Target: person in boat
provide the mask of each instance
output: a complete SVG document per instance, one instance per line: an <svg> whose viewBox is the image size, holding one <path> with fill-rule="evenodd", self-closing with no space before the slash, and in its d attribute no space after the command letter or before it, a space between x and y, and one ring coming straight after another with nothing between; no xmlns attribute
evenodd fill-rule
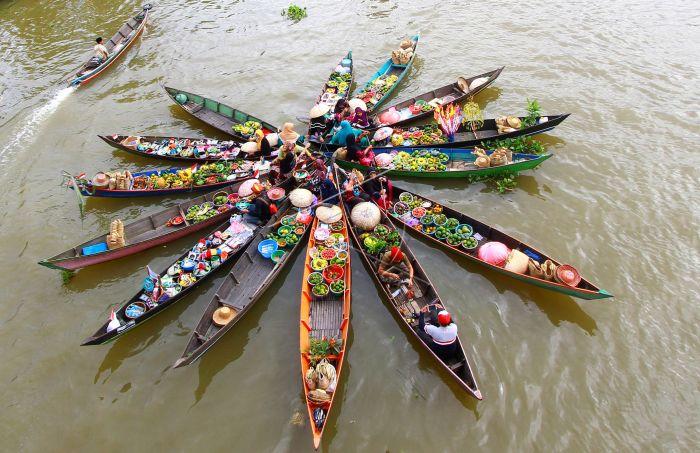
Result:
<svg viewBox="0 0 700 453"><path fill-rule="evenodd" d="M414 270L407 256L403 253L399 247L394 246L382 255L378 270L379 277L382 282L393 284L397 284L407 277L407 285L409 289L413 287Z"/></svg>
<svg viewBox="0 0 700 453"><path fill-rule="evenodd" d="M96 40L96 44L94 47L95 54L94 57L98 59L100 63L106 61L109 56L109 52L107 48L103 44L103 38L99 36Z"/></svg>
<svg viewBox="0 0 700 453"><path fill-rule="evenodd" d="M329 132L332 127L332 123L326 114L330 111L330 105L323 103L315 105L311 110L310 113L309 135L319 141L323 143L325 135Z"/></svg>
<svg viewBox="0 0 700 453"><path fill-rule="evenodd" d="M333 144L347 147L349 138L355 139L357 142L359 139L359 146L364 147L369 146L369 141L367 138L368 133L365 133L359 129L353 128L350 122L346 120L340 121L340 128L333 136L330 143Z"/></svg>
<svg viewBox="0 0 700 453"><path fill-rule="evenodd" d="M278 137L280 141L284 144L290 141L294 143L303 143L304 137L299 134L294 130L294 126L292 122L284 123L282 130L278 133Z"/></svg>
<svg viewBox="0 0 700 453"><path fill-rule="evenodd" d="M368 118L367 112L360 107L356 107L354 113L350 116L349 120L353 126L361 128L366 128L370 126Z"/></svg>
<svg viewBox="0 0 700 453"><path fill-rule="evenodd" d="M251 204L249 204L248 208L242 210L243 214L248 214L248 219L261 225L267 224L273 214L277 212L276 206L263 194L264 188L261 183L255 183L251 189L255 197Z"/></svg>
<svg viewBox="0 0 700 453"><path fill-rule="evenodd" d="M380 176L375 168L371 168L367 181L364 183L364 187L367 192L371 194L372 199L380 208L385 210L390 208L393 197L393 184L383 175Z"/></svg>
<svg viewBox="0 0 700 453"><path fill-rule="evenodd" d="M338 191L333 181L328 178L324 178L321 182L318 187L319 187L321 202L326 203L337 205L338 203Z"/></svg>
<svg viewBox="0 0 700 453"><path fill-rule="evenodd" d="M343 98L338 100L335 105L333 114L333 118L336 123L340 123L344 120L348 119L351 114L350 106L347 100Z"/></svg>
<svg viewBox="0 0 700 453"><path fill-rule="evenodd" d="M445 310L441 305L431 305L423 307L418 318L419 322L417 334L437 355L443 359L448 359L455 354L457 346L457 341L458 329L456 324L452 322L450 313ZM426 315L428 311L430 314L431 322L426 323Z"/></svg>
<svg viewBox="0 0 700 453"><path fill-rule="evenodd" d="M322 158L317 158L314 162L313 166L312 179L319 181L324 181L327 177L327 168L325 162Z"/></svg>

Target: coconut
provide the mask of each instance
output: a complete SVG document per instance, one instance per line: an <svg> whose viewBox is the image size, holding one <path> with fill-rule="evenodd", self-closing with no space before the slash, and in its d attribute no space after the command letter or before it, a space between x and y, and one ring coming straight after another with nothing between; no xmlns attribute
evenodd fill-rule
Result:
<svg viewBox="0 0 700 453"><path fill-rule="evenodd" d="M289 197L291 204L297 207L303 208L308 207L313 203L314 196L309 190L301 188L297 188L290 192Z"/></svg>
<svg viewBox="0 0 700 453"><path fill-rule="evenodd" d="M342 210L337 206L325 207L327 206L321 206L316 209L316 215L319 220L325 223L329 224L337 222L342 219Z"/></svg>
<svg viewBox="0 0 700 453"><path fill-rule="evenodd" d="M372 230L380 223L381 217L381 213L378 207L374 203L368 202L361 202L352 209L351 216L351 220L352 224L363 229L363 230L368 231Z"/></svg>

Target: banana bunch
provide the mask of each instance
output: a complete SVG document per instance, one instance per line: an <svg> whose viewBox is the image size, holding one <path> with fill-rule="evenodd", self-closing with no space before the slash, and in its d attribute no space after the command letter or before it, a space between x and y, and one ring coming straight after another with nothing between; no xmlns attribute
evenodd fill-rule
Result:
<svg viewBox="0 0 700 453"><path fill-rule="evenodd" d="M118 219L111 222L110 228L110 232L107 236L107 241L108 249L113 250L125 246L126 242L125 240L124 227L123 222L119 219Z"/></svg>

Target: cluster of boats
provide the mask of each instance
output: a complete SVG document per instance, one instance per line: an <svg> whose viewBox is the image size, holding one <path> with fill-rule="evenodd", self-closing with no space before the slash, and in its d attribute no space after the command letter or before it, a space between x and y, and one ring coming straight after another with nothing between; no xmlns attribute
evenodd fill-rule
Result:
<svg viewBox="0 0 700 453"><path fill-rule="evenodd" d="M299 318L301 375L315 447L319 445L334 399L334 391L341 376L350 317L352 289L350 251L351 242L400 325L468 395L482 399L474 370L462 345L468 341L468 329L463 329L456 353L447 359L434 352L419 334L416 314L430 305L448 306L405 241L397 233L403 229L437 247L519 281L583 299L602 299L612 295L579 275L578 270L483 222L398 186L388 191L378 215L375 240L369 249L365 240L370 234L351 221L352 208L341 194L350 169L370 180L370 172L379 170L394 176L440 178L519 171L537 166L551 155L513 154L511 162L493 167L477 167L471 148L488 140L521 137L549 131L567 118L566 114L536 118L521 127L504 130L495 119L487 119L477 127L463 127L452 140L437 147L413 142L423 137L420 129L411 130L411 125L432 115L435 106L469 100L494 82L503 68L464 78L382 110L378 110L398 88L414 63L419 37L414 35L402 50L408 61L398 64L391 58L361 88L371 117L369 132L375 135L375 161L370 166L333 157L337 147L323 140L313 139L317 157L323 160L338 191L337 208L323 207L318 185L305 169L282 181L269 175L270 162L246 154L244 146L259 137L280 132L279 127L221 102L181 89L165 87L166 94L188 114L224 133L228 139L116 134L99 136L112 147L137 155L190 166L124 174L101 174L99 180L81 175L72 179L73 188L88 196L129 197L203 191L207 193L119 226L123 244L109 248L109 234L100 235L39 262L46 267L70 271L115 260L197 233L201 236L184 254L158 273L151 270L134 296L122 304L83 344L104 344L128 332L180 300L221 269L226 268L220 284L194 328L176 367L188 365L200 358L252 308L301 248L306 248ZM415 271L412 291L395 290L380 278L378 252L384 237L390 233ZM316 100L316 105L326 103L330 110L342 99L348 100L353 89L354 71L352 52L348 52L334 69ZM106 47L122 46L101 67L83 73L75 84L83 84L98 75L124 51L141 32L149 13L150 7L128 21ZM256 223L250 219L250 210L258 197L275 206L275 212L266 222ZM336 260L327 268L319 269L316 263L323 255ZM392 145L391 136L405 133L407 146Z"/></svg>

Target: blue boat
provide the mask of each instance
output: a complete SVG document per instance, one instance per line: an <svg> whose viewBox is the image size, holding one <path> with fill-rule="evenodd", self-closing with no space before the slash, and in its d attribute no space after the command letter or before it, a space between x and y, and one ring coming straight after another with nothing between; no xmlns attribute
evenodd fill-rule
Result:
<svg viewBox="0 0 700 453"><path fill-rule="evenodd" d="M410 38L413 43L412 51L413 55L406 65L395 65L390 57L354 97L362 98L362 93L370 91L375 81L381 78L386 78L393 75L399 77L396 81L380 98L372 97L369 102L365 101L368 107L368 111L373 111L386 102L407 74L413 63L415 58L419 35L415 35Z"/></svg>

